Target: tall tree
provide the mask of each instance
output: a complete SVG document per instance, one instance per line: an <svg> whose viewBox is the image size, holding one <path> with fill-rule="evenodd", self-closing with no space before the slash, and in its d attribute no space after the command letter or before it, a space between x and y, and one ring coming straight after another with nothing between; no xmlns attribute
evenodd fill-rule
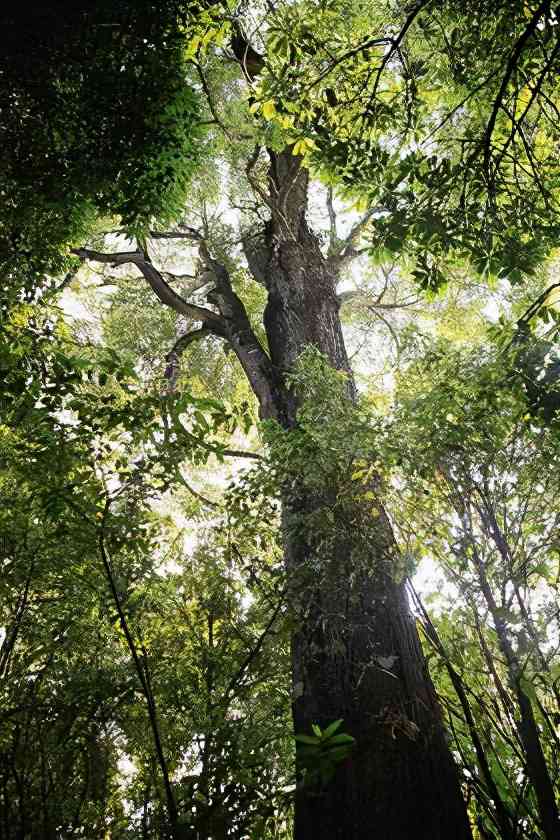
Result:
<svg viewBox="0 0 560 840"><path fill-rule="evenodd" d="M242 164L248 186L266 217L257 230L243 232L246 268L253 283L265 288L266 302L259 327L244 303L233 256L216 245L204 217L200 228L184 223L175 231L155 232L155 236L188 240L197 247L204 302L191 302L180 295L150 259L149 240L131 251L107 253L83 247L74 251L81 259L115 266L133 264L162 302L196 326L179 337L170 354L170 368L177 365L180 352L194 342L214 336L233 350L259 403L261 419L269 421L272 450L279 458L282 529L293 627L292 642L293 717L296 734L310 736L313 723L324 729L339 718L356 743L351 755L336 763L331 777L316 779L301 757L295 821L295 837L368 838L372 832L391 837L470 838L470 831L454 764L445 737L439 706L428 673L408 601L399 558L376 475L372 474L368 487L351 480L354 467L363 455L354 436L349 438L356 450L327 451L319 433L324 424L340 422L327 441L331 446L345 423L352 431L356 409L356 390L342 330L338 284L370 212L326 255L308 220L310 174L293 144L269 137L257 120L256 146ZM326 363L319 367L330 386L314 391L311 407L297 381L298 361L312 346ZM230 48L247 82L253 84L263 68L262 58L235 26ZM204 68L197 64L217 122L222 122ZM302 428L308 432L298 464L286 457L286 449L298 449ZM329 369L343 376L330 381Z"/></svg>
<svg viewBox="0 0 560 840"><path fill-rule="evenodd" d="M160 300L187 324L167 353L167 392L177 390L181 355L196 342L223 343L234 353L258 401L277 471L292 623L293 714L296 733L313 747L312 724L324 730L342 718L345 728L328 774L315 773L310 753L298 747L299 781L296 796L296 837L365 838L375 831L383 837L470 837L460 788L407 599L403 567L384 506L382 481L371 463L374 451L364 433L340 316L343 271L359 252L359 237L375 228L375 243L396 252L411 244L421 285L435 286L443 277L439 260L443 253L474 254L482 268L507 254L514 271L530 266L556 229L547 214L554 195L531 167L548 164L555 131L527 146L524 121L537 101L543 104L538 120L547 122L556 105L551 80L556 54L556 22L549 3L516 4L511 26L505 4L483 21L484 3L473 3L480 33L500 45L493 57L501 72L484 117L463 109L458 83L464 57L460 45L469 21L450 3L438 3L433 20L427 2L419 2L400 16L380 6L371 21L363 4L303 4L271 9L249 41L242 32L240 11L200 13L197 34L187 38L181 8L172 4L160 20L148 3L149 27L135 26L135 10L125 3L123 17L87 18L96 34L108 24L117 31L115 40L99 34L123 107L137 102L136 81L146 82L154 110L131 137L119 112L100 122L88 120L89 93L96 90L104 104L103 60L92 80L79 60L60 70L65 44L92 46L83 14L77 31L60 31L45 52L58 70L47 88L57 107L69 90L80 106L74 124L60 126L32 83L8 101L18 106L19 123L7 136L24 136L23 154L9 159L10 249L33 248L53 205L64 225L53 237L55 257L64 241L74 244L82 225L66 225L69 207L91 208L121 216L116 253L90 246L73 250L76 257L108 266L133 266ZM208 123L216 126L219 163L234 184L243 214L241 258L234 236L218 235L202 201L199 225L187 214L175 230L163 231L157 223L178 214L177 196L185 196L185 155L190 156L199 99L206 99ZM332 231L328 249L310 223L309 204L314 192L305 154L316 147L345 185L362 187L370 206L344 238L338 239L332 195L328 207ZM163 239L191 244L199 253L192 283L158 268L156 242ZM64 184L78 178L81 188L61 208L53 191L51 148L63 156ZM448 127L440 158L413 149L418 128L439 131ZM515 225L527 183L536 235L531 241L522 223L522 247L516 249ZM450 80L453 97L434 102L417 95L423 77L429 84ZM467 114L463 150L474 132L471 156L456 153L451 127L456 114ZM38 192L47 207L35 225L33 187L25 161L36 163ZM83 138L98 146L100 126L104 154L79 157ZM470 101L486 75L478 52L477 77L468 89ZM329 36L324 53L310 29L308 18ZM24 184L23 217L14 208L19 184ZM173 68L160 91L153 74ZM446 109L443 126L434 125L440 101ZM447 45L446 28L456 20L457 35ZM467 187L456 189L461 166L466 169ZM479 197L489 196L480 225ZM526 111L520 84L524 79L529 92ZM437 62L450 54L453 73ZM409 55L405 39L418 27ZM36 114L46 114L47 138ZM432 66L424 40L435 49ZM350 733L355 748L341 748ZM530 62L542 52L540 69ZM14 236L22 217L23 235ZM126 85L118 85L122 66ZM350 7L349 24L341 16Z"/></svg>
<svg viewBox="0 0 560 840"><path fill-rule="evenodd" d="M489 673L499 725L489 716L488 724L474 726L474 742L489 728L497 730L495 743L513 741L512 754L498 769L493 747L477 748L478 773L492 786L497 780L509 802L507 807L490 791L501 836L537 830L551 840L558 835L559 818L555 792L558 742L551 713L558 705L558 690L555 682L558 562L556 545L558 524L556 470L558 451L557 428L549 429L550 417L541 409L533 416L527 412L526 400L517 380L504 374L506 351L484 346L460 354L436 344L402 383L399 407L386 442L413 485L400 481L399 497L392 505L404 542L412 553L435 556L448 571L449 581L458 589L453 608L462 610L461 648L465 645L466 627L471 626L481 665ZM469 715L469 700L456 671L428 623L429 636L444 659L465 715ZM515 784L503 784L515 764L528 783L521 799L516 801ZM539 829L519 825L519 814L530 815ZM483 710L486 704L474 693L475 704ZM467 676L467 685L473 685L473 675ZM396 512L404 501L407 511Z"/></svg>

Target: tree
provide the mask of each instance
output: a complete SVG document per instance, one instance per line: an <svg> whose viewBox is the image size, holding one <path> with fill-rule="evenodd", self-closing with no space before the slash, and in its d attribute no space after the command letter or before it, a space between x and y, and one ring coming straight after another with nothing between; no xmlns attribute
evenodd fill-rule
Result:
<svg viewBox="0 0 560 840"><path fill-rule="evenodd" d="M0 608L0 664L2 708L0 719L0 837L4 840L33 836L97 836L110 831L112 837L183 837L198 832L230 839L277 823L279 835L290 805L282 791L291 775L285 661L287 653L283 594L277 547L263 548L264 531L256 538L222 516L195 556L186 558L177 527L151 509L155 502L165 503L165 492L173 478L177 447L158 444L155 462L150 433L166 402L134 387L133 371L117 364L109 352L72 339L59 310L42 302L12 307L0 340L3 422L0 431L0 538L2 573ZM211 445L212 416L203 416L205 402L189 397L205 430L204 439L192 434L180 441L180 462L193 443L194 461ZM249 556L254 579L249 606L241 572ZM134 771L124 780L120 765L126 756ZM171 436L175 427L171 411L165 418ZM160 567L171 563L174 570L162 578ZM219 404L212 404L212 415L217 420Z"/></svg>
<svg viewBox="0 0 560 840"><path fill-rule="evenodd" d="M461 629L460 643L448 619L432 623L424 612L426 632L441 659L460 704L452 713L460 720L465 719L477 754L470 762L473 784L480 783L485 793L479 798L484 812L491 802L489 832L495 824L501 838L537 832L548 838L556 837L559 819L554 790L558 771L558 745L553 711L558 701L556 679L557 495L555 462L558 456L557 430L549 428L550 417L543 413L531 416L516 382L503 376L506 350L483 346L457 353L436 345L405 374L396 414L392 421L386 442L407 478L399 483L399 495L392 507L402 539L413 553L436 556L455 588L452 611ZM467 639L469 660L476 656L490 683L489 692L478 684L474 672L464 666ZM447 648L433 624L439 624L451 648ZM527 785L519 796L514 774ZM494 733L483 748L484 732Z"/></svg>
<svg viewBox="0 0 560 840"><path fill-rule="evenodd" d="M233 352L258 402L271 457L270 485L280 498L292 641L293 718L298 741L295 831L297 839L309 836L365 838L373 832L392 837L470 837L470 830L435 691L429 677L406 592L406 565L398 550L384 502L383 470L363 417L344 340L340 314L342 277L374 225L400 250L408 216L392 195L409 171L437 204L460 164L433 168L422 156L392 154L390 133L369 155L366 179L375 185L365 212L344 237L338 237L332 191L327 197L331 236L326 244L310 225L308 204L313 194L309 152L315 147L326 156L320 101L284 106L281 96L287 62L282 61L278 93L266 77L279 54L293 49L297 72L307 71L307 57L320 53L300 20L310 10L305 4L271 15L249 43L238 15L200 16L200 29L184 38L190 69L179 66L206 101L208 122L216 127L208 145L226 174L233 203L242 208L238 233L210 214L208 197L197 203L195 180L190 203L172 230L161 229L165 216L156 200L139 218L109 192L97 208L121 216L105 237L101 221L96 237L71 252L83 262L117 268L132 266L164 306L176 314L181 331L167 353L164 407L155 420L153 403L127 423L155 424L148 463L177 468L179 448L194 439L180 416L194 414L196 449L224 453L225 446L214 444L210 425L189 394L182 393L181 357L201 341L214 353L219 342ZM447 236L449 219L421 218L418 278L425 287L438 284L438 250L433 228ZM199 252L190 258L192 277L168 273L158 261L157 242L175 240ZM163 749L158 752L171 826L178 837L179 815ZM154 712L154 696L134 638L126 639L149 711ZM426 4L421 3L409 13L399 34L391 34L388 57L379 57L383 71ZM315 772L310 748L332 737L336 746L325 772ZM452 207L451 222L455 233L474 214L480 192L473 191L468 215ZM340 9L324 7L312 17L323 29L340 22ZM171 121L183 140L192 122L192 109ZM361 30L369 25L359 4L350 24ZM123 634L127 618L119 607L119 589L112 588ZM356 171L345 164L338 170L342 179L356 180ZM167 186L185 185L172 165ZM340 95L324 90L326 103L335 110ZM149 38L138 54L144 58L158 40ZM344 48L326 67L345 65ZM346 52L369 50L359 38ZM57 238L57 254L62 240L76 246L75 235ZM148 180L157 195L158 176ZM180 42L183 29L171 27ZM15 283L22 278L11 268Z"/></svg>
<svg viewBox="0 0 560 840"><path fill-rule="evenodd" d="M329 469L319 430L325 422L352 423L356 391L342 333L337 292L341 272L371 214L356 225L334 253L326 256L306 217L311 179L299 153L282 138L266 140L266 129L257 125L256 141L264 129L265 151L256 146L245 160L246 181L267 218L255 233L242 232L246 262L244 270L212 238L211 226L203 215L201 227L181 222L177 230L155 234L189 241L198 248L201 281L206 283L204 306L181 297L149 256L149 240L130 251L107 253L89 248L75 249L76 256L93 263L135 266L163 304L200 326L180 336L171 353L176 355L193 342L212 336L225 342L235 354L259 402L261 418L284 433L289 444L273 433L273 449L296 447L302 424L309 427L305 453L297 467L280 458L283 538L293 627L292 650L293 713L296 733L307 734L315 723L324 729L339 718L356 742L350 759L337 765L334 778L321 787L301 779L296 798L295 837L317 833L324 837L367 837L373 828L398 839L422 831L426 837L470 836L454 765L445 740L440 710L428 675L400 569L398 554L375 475L368 490L358 481L347 496L343 492L361 451L333 450ZM293 377L299 360L310 346L323 355L327 367L321 373L333 387L315 391L311 408ZM240 293L240 270L267 290L261 330L254 328ZM237 28L231 43L234 54L249 80L262 71L263 61ZM201 74L212 97L212 60ZM332 416L332 397L340 404L340 412ZM343 375L331 383L329 368Z"/></svg>
<svg viewBox="0 0 560 840"><path fill-rule="evenodd" d="M179 212L189 178L202 153L197 95L186 79L183 30L195 6L173 2L160 4L122 2L76 3L31 3L22 8L12 3L1 12L0 21L5 45L0 62L0 132L2 151L3 228L0 240L0 263L4 272L18 272L20 283L25 272L30 289L43 272L59 273L74 266L67 256L67 243L80 240L94 228L96 215L119 213L124 223L138 232L154 214L170 220Z"/></svg>

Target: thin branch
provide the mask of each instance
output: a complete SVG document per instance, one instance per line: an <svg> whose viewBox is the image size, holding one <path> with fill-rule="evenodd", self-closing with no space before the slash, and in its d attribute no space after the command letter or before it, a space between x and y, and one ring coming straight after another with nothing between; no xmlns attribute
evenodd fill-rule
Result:
<svg viewBox="0 0 560 840"><path fill-rule="evenodd" d="M186 225L178 225L182 229L179 231L156 231L152 230L148 233L152 239L185 239L197 241L202 238L202 234L197 230Z"/></svg>
<svg viewBox="0 0 560 840"><path fill-rule="evenodd" d="M374 206L366 211L363 215L352 227L348 235L344 241L339 255L343 258L351 255L352 247L362 232L374 215L384 209L378 206Z"/></svg>
<svg viewBox="0 0 560 840"><path fill-rule="evenodd" d="M177 824L178 810L171 784L167 762L165 757L161 740L155 702L149 680L149 676L145 664L141 659L135 642L132 636L115 581L112 569L112 565L105 544L105 531L107 518L110 511L111 499L107 498L104 506L99 533L99 548L103 566L119 619L120 626L124 634L147 705L149 719L158 761L163 778L167 804L170 820L174 829Z"/></svg>
<svg viewBox="0 0 560 840"><path fill-rule="evenodd" d="M392 39L386 38L376 38L366 41L344 53L336 59L307 86L307 90L310 90L325 78L340 64L362 51L372 47L385 45L393 43Z"/></svg>
<svg viewBox="0 0 560 840"><path fill-rule="evenodd" d="M224 449L214 449L215 454L219 454L223 456L234 457L257 460L264 460L263 456L257 453L244 450Z"/></svg>
<svg viewBox="0 0 560 840"><path fill-rule="evenodd" d="M233 141L235 139L227 127L223 122L217 112L209 86L205 76L199 63L196 61L195 66L196 70L201 82L208 104L211 113L215 121L222 130L229 140Z"/></svg>
<svg viewBox="0 0 560 840"><path fill-rule="evenodd" d="M183 477L179 469L175 470L175 477L184 488L195 498L205 505L214 509L219 509L222 507L218 503L212 501L194 489Z"/></svg>
<svg viewBox="0 0 560 840"><path fill-rule="evenodd" d="M370 98L370 103L375 99L381 77L388 63L392 57L398 50L405 37L408 30L418 15L432 0L421 0L411 11L405 21L397 37L390 40L391 48L384 56L377 72L372 94Z"/></svg>
<svg viewBox="0 0 560 840"><path fill-rule="evenodd" d="M560 287L560 282L551 284L531 305L518 320L517 323L518 327L525 325L535 316L545 303L551 292Z"/></svg>
<svg viewBox="0 0 560 840"><path fill-rule="evenodd" d="M261 149L260 145L256 145L246 164L245 171L247 179L250 185L254 191L269 208L271 205L271 201L265 190L261 186L253 174L253 170L258 160Z"/></svg>
<svg viewBox="0 0 560 840"><path fill-rule="evenodd" d="M222 703L225 704L229 701L230 694L234 691L245 672L260 652L266 638L269 634L279 614L283 604L283 600L281 596L272 614L255 645L241 664L237 671L231 679L224 693Z"/></svg>
<svg viewBox="0 0 560 840"><path fill-rule="evenodd" d="M400 357L401 349L399 340L396 331L389 321L378 311L376 307L372 306L368 307L369 311L379 319L387 328L394 342L397 355L397 361Z"/></svg>
<svg viewBox="0 0 560 840"><path fill-rule="evenodd" d="M55 288L52 292L53 295L57 295L65 289L70 285L77 275L80 268L84 261L84 258L80 258L80 266L75 270L68 272L60 283Z"/></svg>
<svg viewBox="0 0 560 840"><path fill-rule="evenodd" d="M416 298L399 302L384 304L377 301L367 307L372 310L393 310L407 308L420 303L420 298ZM363 299L366 303L371 296L366 292L357 289L340 292L337 297L340 306L357 299Z"/></svg>
<svg viewBox="0 0 560 840"><path fill-rule="evenodd" d="M454 107L445 116L431 132L423 139L421 144L422 146L426 145L445 124L450 121L453 117L463 106L495 77L498 71L493 71L478 85L474 88Z"/></svg>
<svg viewBox="0 0 560 840"><path fill-rule="evenodd" d="M265 58L254 50L244 34L238 21L233 21L233 26L234 34L231 40L231 46L236 59L241 67L244 74L248 82L252 83L256 77L260 75L265 65Z"/></svg>
<svg viewBox="0 0 560 840"><path fill-rule="evenodd" d="M250 135L231 131L224 122L218 113L209 85L200 65L198 62L193 62L202 85L208 104L209 109L214 119L212 122L218 125L230 141L234 142L238 140L243 140L250 139Z"/></svg>
<svg viewBox="0 0 560 840"><path fill-rule="evenodd" d="M534 13L524 31L513 47L498 93L494 101L492 110L487 125L483 142L484 146L484 167L488 177L490 174L491 140L498 114L505 96L508 85L527 42L534 33L543 14L550 10L550 0L543 0Z"/></svg>
<svg viewBox="0 0 560 840"><path fill-rule="evenodd" d="M332 186L329 186L327 193L326 202L330 225L329 248L329 256L335 255L337 248L338 241L337 226L337 221L333 203L333 191Z"/></svg>

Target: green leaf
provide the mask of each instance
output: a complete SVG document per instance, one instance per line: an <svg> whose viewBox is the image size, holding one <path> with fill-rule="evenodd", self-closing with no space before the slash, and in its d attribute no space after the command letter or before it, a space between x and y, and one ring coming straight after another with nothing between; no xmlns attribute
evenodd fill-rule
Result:
<svg viewBox="0 0 560 840"><path fill-rule="evenodd" d="M327 727L323 732L323 739L327 739L331 738L334 734L340 727L343 722L343 719L338 719L331 723Z"/></svg>
<svg viewBox="0 0 560 840"><path fill-rule="evenodd" d="M349 744L354 744L356 740L353 736L345 733L341 733L336 735L335 735L328 740L328 745Z"/></svg>
<svg viewBox="0 0 560 840"><path fill-rule="evenodd" d="M343 745L345 746L339 746L329 750L326 754L328 758L329 762L337 762L345 759L349 754L350 750L349 746Z"/></svg>
<svg viewBox="0 0 560 840"><path fill-rule="evenodd" d="M268 100L263 103L261 108L262 112L265 119L270 120L275 116L276 112L275 102L272 100Z"/></svg>
<svg viewBox="0 0 560 840"><path fill-rule="evenodd" d="M320 745L321 740L319 737L302 734L297 734L293 738L299 743L316 746Z"/></svg>

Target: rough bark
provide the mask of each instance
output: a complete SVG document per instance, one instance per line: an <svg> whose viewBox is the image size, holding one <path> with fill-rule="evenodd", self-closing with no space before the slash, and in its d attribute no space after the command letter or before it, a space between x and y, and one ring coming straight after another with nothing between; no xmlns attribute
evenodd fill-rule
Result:
<svg viewBox="0 0 560 840"><path fill-rule="evenodd" d="M404 586L396 577L397 554L389 522L380 503L373 517L371 502L357 502L350 521L335 523L339 536L329 541L316 534L304 534L293 524L337 495L335 485L318 493L292 487L283 500L284 535L287 572L293 583L293 606L297 629L292 641L294 731L309 734L312 722L323 726L343 717L345 730L357 739L350 758L337 768L333 781L322 787L312 783L299 786L296 799L295 840L364 840L368 838L445 840L471 837L456 770L446 742L439 707L427 670ZM272 216L259 257L259 278L269 290L264 318L273 369L279 386L274 390L275 415L287 430L298 425L298 399L281 383L307 345L315 345L335 368L348 372L347 400L355 401L355 391L342 333L333 264L322 255L318 240L306 223L308 176L289 149L281 154L270 152L269 198ZM269 250L264 271L263 252Z"/></svg>

